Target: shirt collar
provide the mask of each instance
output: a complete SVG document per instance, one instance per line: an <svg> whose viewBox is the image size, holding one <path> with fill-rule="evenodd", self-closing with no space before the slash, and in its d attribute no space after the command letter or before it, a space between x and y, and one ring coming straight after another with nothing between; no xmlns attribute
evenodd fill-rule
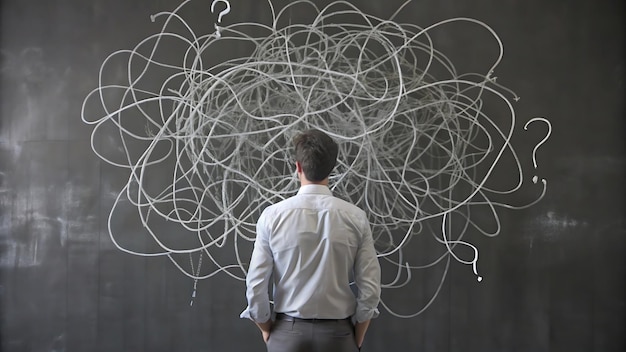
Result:
<svg viewBox="0 0 626 352"><path fill-rule="evenodd" d="M307 194L333 195L329 188L325 185L312 184L308 184L308 185L301 186L298 192L298 195Z"/></svg>

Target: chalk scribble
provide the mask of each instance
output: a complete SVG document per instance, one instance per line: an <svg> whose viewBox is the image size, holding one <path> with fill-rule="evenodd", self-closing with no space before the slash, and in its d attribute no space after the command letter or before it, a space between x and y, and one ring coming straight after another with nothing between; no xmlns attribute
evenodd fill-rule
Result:
<svg viewBox="0 0 626 352"><path fill-rule="evenodd" d="M120 250L140 256L167 256L180 271L197 281L222 272L238 280L244 280L256 221L264 207L295 194L298 186L289 150L291 137L298 131L311 128L321 129L340 142L339 163L330 180L334 195L352 201L369 214L385 280L384 289L402 288L410 282L413 272L441 265L443 277L427 303L408 313L399 313L384 300L383 306L397 317L411 317L425 311L440 291L452 259L471 267L478 280L482 280L477 268L479 250L467 237L479 235L496 236L501 232L497 208L519 209L533 205L545 195L546 182L530 204L510 205L506 198L524 185L523 169L510 140L517 125L512 100L519 100L513 92L497 83L493 74L502 57L502 44L496 33L484 23L470 18L453 18L425 27L393 21L406 3L389 19L376 18L341 0L319 9L312 1L295 1L276 12L269 1L273 23L238 23L216 27L215 33L197 33L180 12L195 0L187 0L171 12L157 13L151 20L163 22L161 31L144 39L133 49L114 52L102 63L98 87L86 97L82 111L83 122L93 125L92 148L106 162L129 171L128 181L115 200L108 222L111 239ZM485 72L458 72L453 62L438 48L431 33L453 23L480 28L493 44L496 55ZM133 248L123 236L132 236L114 226L122 202L132 203L154 249ZM414 254L411 244L429 239L437 249L426 258ZM298 6L315 15L310 23L293 23L288 13ZM119 135L117 154L98 140L113 128ZM246 55L215 61L228 45L247 50ZM126 67L124 82L109 83L111 71ZM511 181L506 185L490 182L497 174ZM487 105L497 111L497 117L489 117ZM92 106L104 110L99 115Z"/></svg>

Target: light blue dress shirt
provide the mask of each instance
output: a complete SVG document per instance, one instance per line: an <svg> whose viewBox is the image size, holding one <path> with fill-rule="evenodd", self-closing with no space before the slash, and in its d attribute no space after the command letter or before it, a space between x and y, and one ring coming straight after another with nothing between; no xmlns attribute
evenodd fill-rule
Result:
<svg viewBox="0 0 626 352"><path fill-rule="evenodd" d="M350 317L354 320L360 322L376 317L379 313L377 308L380 298L380 267L375 250L370 226L364 211L354 205L333 196L326 185L306 185L301 187L297 195L266 208L258 220L256 238L249 269L246 279L248 307L240 314L241 318L248 318L256 322L267 322L271 317L269 285L273 274L273 298L275 311L299 318L340 319ZM356 286L356 297L350 287L352 280Z"/></svg>

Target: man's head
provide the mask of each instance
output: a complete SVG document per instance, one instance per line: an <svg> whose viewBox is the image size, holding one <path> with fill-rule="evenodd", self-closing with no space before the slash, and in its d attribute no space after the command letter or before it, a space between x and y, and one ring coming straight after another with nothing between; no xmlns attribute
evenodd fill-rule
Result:
<svg viewBox="0 0 626 352"><path fill-rule="evenodd" d="M335 166L338 152L338 147L334 140L322 131L316 130L307 130L300 133L294 137L293 141L295 149L295 154L298 171L303 173L306 179L311 182L319 182L324 180L328 177Z"/></svg>

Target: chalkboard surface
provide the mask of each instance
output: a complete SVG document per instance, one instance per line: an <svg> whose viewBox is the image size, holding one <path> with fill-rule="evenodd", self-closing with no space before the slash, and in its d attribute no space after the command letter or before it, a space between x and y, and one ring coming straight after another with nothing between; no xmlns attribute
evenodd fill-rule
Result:
<svg viewBox="0 0 626 352"><path fill-rule="evenodd" d="M524 210L498 209L502 230L498 237L477 236L471 240L481 250L477 266L483 280L479 283L469 267L453 261L437 297L423 313L409 319L400 319L383 310L367 335L364 351L617 351L625 350L626 211L624 193L626 164L624 138L624 3L620 1L431 1L410 2L394 20L425 27L448 18L464 17L477 19L492 27L504 44L504 56L495 74L500 82L522 98L514 104L518 120L513 138L526 176L547 180L547 192L540 202ZM37 1L2 0L0 30L0 329L1 351L263 351L262 341L255 325L238 317L245 306L244 283L225 274L198 281L192 306L194 280L182 274L166 257L148 258L119 251L109 237L108 216L129 174L102 161L91 149L92 126L81 122L81 106L88 93L100 85L97 74L104 60L114 51L134 48L140 41L161 30L162 23L150 16L176 8L180 1L95 0ZM399 310L425 306L441 282L441 268L413 276L411 289L383 291L385 303ZM460 70L494 56L486 42L473 40L471 33L440 31L436 38L452 55ZM241 22L270 23L272 14L266 1L230 0L231 11L221 19L224 25ZM405 1L358 1L361 11L388 19ZM143 230L132 211L122 208L113 225L125 235ZM529 181L507 201L517 204L530 203L540 195L543 185ZM186 20L213 33L217 15L209 11L187 13ZM523 124L538 115L550 121L554 130L546 143L533 150L546 134L544 127L531 125L524 131ZM214 60L221 61L238 56L245 48L235 45L214 53ZM115 152L114 131L103 131L94 144ZM110 63L106 77L123 77L126 62ZM404 253L415 258L428 257L430 246ZM272 1L277 10L288 1ZM292 12L294 20L309 14ZM320 8L331 2L314 0ZM87 112L100 113L92 105Z"/></svg>

